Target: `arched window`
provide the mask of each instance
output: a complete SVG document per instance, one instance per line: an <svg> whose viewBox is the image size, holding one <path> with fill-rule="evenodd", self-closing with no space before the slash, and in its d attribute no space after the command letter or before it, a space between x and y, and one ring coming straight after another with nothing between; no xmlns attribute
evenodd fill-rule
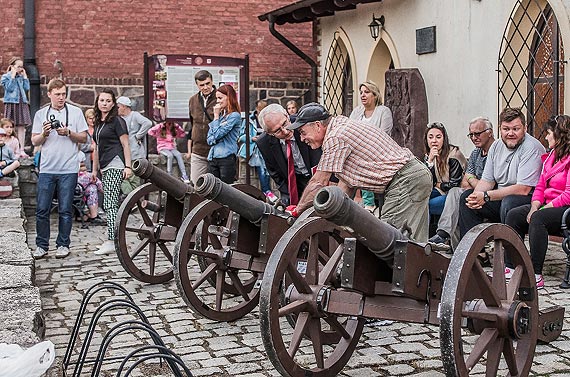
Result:
<svg viewBox="0 0 570 377"><path fill-rule="evenodd" d="M348 115L352 112L353 106L353 80L351 64L346 47L337 32L334 36L326 61L324 79L324 105L331 114L336 115Z"/></svg>
<svg viewBox="0 0 570 377"><path fill-rule="evenodd" d="M544 0L517 0L504 33L502 41L498 64L499 80L499 112L505 107L521 107L527 118L530 133L537 137L541 136L545 122L550 116L564 113L563 98L564 54L557 20L548 2Z"/></svg>

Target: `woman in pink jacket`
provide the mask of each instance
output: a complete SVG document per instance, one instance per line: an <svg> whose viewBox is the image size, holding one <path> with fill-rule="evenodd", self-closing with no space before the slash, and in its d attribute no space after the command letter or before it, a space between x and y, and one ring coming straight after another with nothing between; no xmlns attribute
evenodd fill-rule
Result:
<svg viewBox="0 0 570 377"><path fill-rule="evenodd" d="M570 207L570 116L562 115L557 117L555 121L547 123L547 132L546 139L551 152L543 156L543 168L537 185L533 194L531 204L517 207L507 213L506 223L515 229L523 239L528 232L529 237L530 251L538 290L544 287L542 271L548 244L548 234L560 234L562 216L565 210ZM513 272L513 267L507 260L506 277L510 278Z"/></svg>
<svg viewBox="0 0 570 377"><path fill-rule="evenodd" d="M180 173L181 179L186 183L190 183L185 168L184 162L181 153L177 150L176 143L176 138L181 138L186 136L184 129L177 123L166 121L166 122L158 124L149 130L148 134L156 138L157 140L157 148L158 152L167 158L167 173L172 174L173 159L176 158Z"/></svg>

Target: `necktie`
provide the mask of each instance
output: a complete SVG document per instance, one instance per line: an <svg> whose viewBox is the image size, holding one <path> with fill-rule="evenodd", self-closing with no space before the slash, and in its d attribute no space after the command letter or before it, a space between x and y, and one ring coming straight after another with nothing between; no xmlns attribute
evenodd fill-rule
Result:
<svg viewBox="0 0 570 377"><path fill-rule="evenodd" d="M298 195L296 178L295 171L294 160L292 150L291 141L289 138L286 142L287 161L288 169L288 187L290 199L290 204L294 205L298 204Z"/></svg>

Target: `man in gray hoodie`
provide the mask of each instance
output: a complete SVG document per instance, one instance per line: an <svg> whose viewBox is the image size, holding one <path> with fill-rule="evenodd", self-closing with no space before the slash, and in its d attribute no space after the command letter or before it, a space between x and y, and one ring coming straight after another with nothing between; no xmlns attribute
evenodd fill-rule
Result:
<svg viewBox="0 0 570 377"><path fill-rule="evenodd" d="M131 158L133 162L136 159L147 157L147 143L146 136L149 129L153 126L153 122L136 111L132 111L132 102L129 97L122 96L117 99L118 113L125 121L127 126L129 138L129 144L131 151ZM123 180L121 187L121 190L124 195L128 195L133 190L140 185L140 177L133 175L128 179Z"/></svg>

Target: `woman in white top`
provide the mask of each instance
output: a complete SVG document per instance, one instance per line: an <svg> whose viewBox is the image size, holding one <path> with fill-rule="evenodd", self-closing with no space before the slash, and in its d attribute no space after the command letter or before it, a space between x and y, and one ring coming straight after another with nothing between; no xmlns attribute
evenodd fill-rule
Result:
<svg viewBox="0 0 570 377"><path fill-rule="evenodd" d="M391 136L393 124L392 114L389 108L382 105L382 99L378 85L369 79L359 85L360 99L362 104L355 108L350 115L350 119L356 120L372 124ZM361 190L363 204L366 209L373 211L375 207L374 193L369 191Z"/></svg>

